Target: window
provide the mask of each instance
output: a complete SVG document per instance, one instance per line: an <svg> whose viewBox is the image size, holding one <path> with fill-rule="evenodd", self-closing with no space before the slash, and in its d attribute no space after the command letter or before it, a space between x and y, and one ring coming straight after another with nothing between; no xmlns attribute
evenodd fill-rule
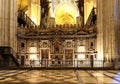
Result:
<svg viewBox="0 0 120 84"><path fill-rule="evenodd" d="M21 47L25 47L25 44L23 43L21 43Z"/></svg>
<svg viewBox="0 0 120 84"><path fill-rule="evenodd" d="M93 46L93 42L91 42L90 46L92 47Z"/></svg>

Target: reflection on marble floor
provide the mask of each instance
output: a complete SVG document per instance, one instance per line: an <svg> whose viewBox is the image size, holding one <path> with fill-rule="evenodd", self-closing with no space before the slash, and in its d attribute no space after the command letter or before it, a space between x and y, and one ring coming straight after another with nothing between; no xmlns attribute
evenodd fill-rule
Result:
<svg viewBox="0 0 120 84"><path fill-rule="evenodd" d="M120 71L110 70L0 70L0 84L120 84Z"/></svg>

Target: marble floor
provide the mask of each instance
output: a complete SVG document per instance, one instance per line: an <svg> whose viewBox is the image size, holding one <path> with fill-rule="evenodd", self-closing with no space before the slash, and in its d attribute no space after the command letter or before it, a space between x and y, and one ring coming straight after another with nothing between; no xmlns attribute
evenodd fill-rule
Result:
<svg viewBox="0 0 120 84"><path fill-rule="evenodd" d="M120 71L112 70L0 70L0 84L120 84Z"/></svg>

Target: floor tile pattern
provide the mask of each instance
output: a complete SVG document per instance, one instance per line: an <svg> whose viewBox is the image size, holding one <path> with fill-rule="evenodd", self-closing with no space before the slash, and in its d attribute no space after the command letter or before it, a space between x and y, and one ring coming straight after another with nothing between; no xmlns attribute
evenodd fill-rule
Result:
<svg viewBox="0 0 120 84"><path fill-rule="evenodd" d="M116 70L0 70L0 84L120 84L120 71Z"/></svg>

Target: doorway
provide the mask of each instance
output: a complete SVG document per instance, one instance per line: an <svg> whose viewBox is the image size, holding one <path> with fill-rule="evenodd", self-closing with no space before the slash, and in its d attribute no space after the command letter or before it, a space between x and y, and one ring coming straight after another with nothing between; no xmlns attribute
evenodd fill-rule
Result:
<svg viewBox="0 0 120 84"><path fill-rule="evenodd" d="M21 56L21 66L24 66L25 62L25 56Z"/></svg>
<svg viewBox="0 0 120 84"><path fill-rule="evenodd" d="M94 61L94 56L92 55L90 55L91 67L93 67L94 63L93 65Z"/></svg>
<svg viewBox="0 0 120 84"><path fill-rule="evenodd" d="M49 63L49 49L41 49L41 65L43 66L47 66Z"/></svg>
<svg viewBox="0 0 120 84"><path fill-rule="evenodd" d="M65 65L73 65L73 49L65 49L65 62L64 60Z"/></svg>

